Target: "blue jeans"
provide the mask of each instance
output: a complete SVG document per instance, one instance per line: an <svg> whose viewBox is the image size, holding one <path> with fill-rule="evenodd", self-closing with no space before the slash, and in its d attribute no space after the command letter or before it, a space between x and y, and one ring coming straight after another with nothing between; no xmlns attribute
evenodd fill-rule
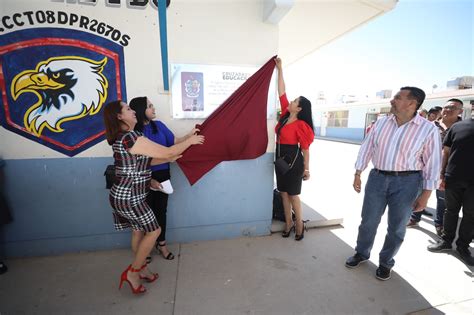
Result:
<svg viewBox="0 0 474 315"><path fill-rule="evenodd" d="M379 255L379 265L392 269L395 263L394 257L398 251L404 239L406 228L406 224L412 212L413 203L420 194L422 189L422 178L421 173L417 173L404 176L394 176L381 174L371 169L365 191L362 213L362 220L360 226L355 250L364 258L368 259L374 242L378 226L388 204L388 228L383 247Z"/></svg>
<svg viewBox="0 0 474 315"><path fill-rule="evenodd" d="M443 226L443 219L446 208L445 197L445 191L437 190L436 191L437 204L436 209L436 216L434 222L436 227L441 226ZM416 222L420 222L422 214L421 210L420 212L413 212L410 218Z"/></svg>

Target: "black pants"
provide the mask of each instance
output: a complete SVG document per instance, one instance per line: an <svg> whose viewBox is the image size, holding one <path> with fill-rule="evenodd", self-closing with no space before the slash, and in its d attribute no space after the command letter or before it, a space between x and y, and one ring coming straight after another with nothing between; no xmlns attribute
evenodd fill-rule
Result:
<svg viewBox="0 0 474 315"><path fill-rule="evenodd" d="M157 219L158 223L161 228L161 232L158 238L157 242L162 242L166 241L166 228L167 214L168 194L157 191L150 190L147 200L148 204L152 209ZM170 179L170 173L169 169L165 170L156 171L152 172L152 178L160 182Z"/></svg>
<svg viewBox="0 0 474 315"><path fill-rule="evenodd" d="M10 222L11 222L12 218L10 212L9 207L1 186L0 187L0 263L5 257L5 247L4 232L5 234L4 226Z"/></svg>
<svg viewBox="0 0 474 315"><path fill-rule="evenodd" d="M463 217L459 229L459 236L456 242L457 247L462 248L468 248L474 236L474 181L459 180L452 178L446 178L446 187L445 192L446 210L444 216L444 230L443 239L451 244L455 238L460 209L463 208Z"/></svg>

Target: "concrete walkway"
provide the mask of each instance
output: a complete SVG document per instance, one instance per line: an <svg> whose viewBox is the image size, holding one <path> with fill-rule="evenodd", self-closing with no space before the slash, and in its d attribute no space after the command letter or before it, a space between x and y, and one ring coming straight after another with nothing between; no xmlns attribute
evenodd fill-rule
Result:
<svg viewBox="0 0 474 315"><path fill-rule="evenodd" d="M0 276L0 314L204 314L208 315L233 314L468 314L474 314L474 299L473 268L465 265L452 253L435 254L427 251L426 246L437 239L431 217L424 217L419 228L409 229L402 247L396 258L396 265L389 281L379 281L374 276L386 229L386 218L382 219L370 261L353 270L344 266L345 259L353 253L363 195L356 194L351 187L354 161L359 146L318 140L312 148L311 180L303 185L302 199L309 209L328 219L343 218L343 226L333 226L310 229L302 242L295 242L292 237L284 240L278 233L265 237L248 238L169 245L176 256L175 260L167 261L155 254L151 269L160 272L160 280L147 286L148 292L142 296L133 296L127 286L117 291L120 273L131 260L130 250L120 250L71 254L52 257L43 257L8 260L9 272ZM434 209L435 201L432 197L429 206Z"/></svg>

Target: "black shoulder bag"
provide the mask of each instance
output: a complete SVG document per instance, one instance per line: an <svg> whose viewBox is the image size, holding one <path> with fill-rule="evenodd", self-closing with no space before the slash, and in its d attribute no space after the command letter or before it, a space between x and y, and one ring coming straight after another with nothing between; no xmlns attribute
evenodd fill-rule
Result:
<svg viewBox="0 0 474 315"><path fill-rule="evenodd" d="M280 156L281 152L280 151L280 146L279 135L281 130L288 120L288 119L284 120L280 126L277 131L278 156L279 157L274 160L275 168L276 172L281 175L285 175L287 172L291 170L298 156L299 152L299 146L296 154L293 160L290 165L285 159L285 158Z"/></svg>
<svg viewBox="0 0 474 315"><path fill-rule="evenodd" d="M106 179L106 189L111 189L115 181L115 165L107 165L104 175Z"/></svg>

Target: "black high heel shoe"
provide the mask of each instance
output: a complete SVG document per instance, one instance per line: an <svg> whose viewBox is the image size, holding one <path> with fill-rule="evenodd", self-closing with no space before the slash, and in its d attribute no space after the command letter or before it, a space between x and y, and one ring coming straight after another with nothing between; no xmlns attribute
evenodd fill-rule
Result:
<svg viewBox="0 0 474 315"><path fill-rule="evenodd" d="M292 230L295 230L295 224L293 224L288 231L283 231L282 233L282 237L284 238L288 238L290 235Z"/></svg>
<svg viewBox="0 0 474 315"><path fill-rule="evenodd" d="M164 259L168 260L172 260L176 257L172 253L168 251L168 254L165 256L161 248L166 246L166 242L163 244L159 244L158 241L155 245L156 250L162 255Z"/></svg>
<svg viewBox="0 0 474 315"><path fill-rule="evenodd" d="M302 221L303 226L301 234L296 234L296 229L295 232L295 241L299 241L303 239L304 238L304 234L305 230L307 230L306 224L304 224L308 221Z"/></svg>

